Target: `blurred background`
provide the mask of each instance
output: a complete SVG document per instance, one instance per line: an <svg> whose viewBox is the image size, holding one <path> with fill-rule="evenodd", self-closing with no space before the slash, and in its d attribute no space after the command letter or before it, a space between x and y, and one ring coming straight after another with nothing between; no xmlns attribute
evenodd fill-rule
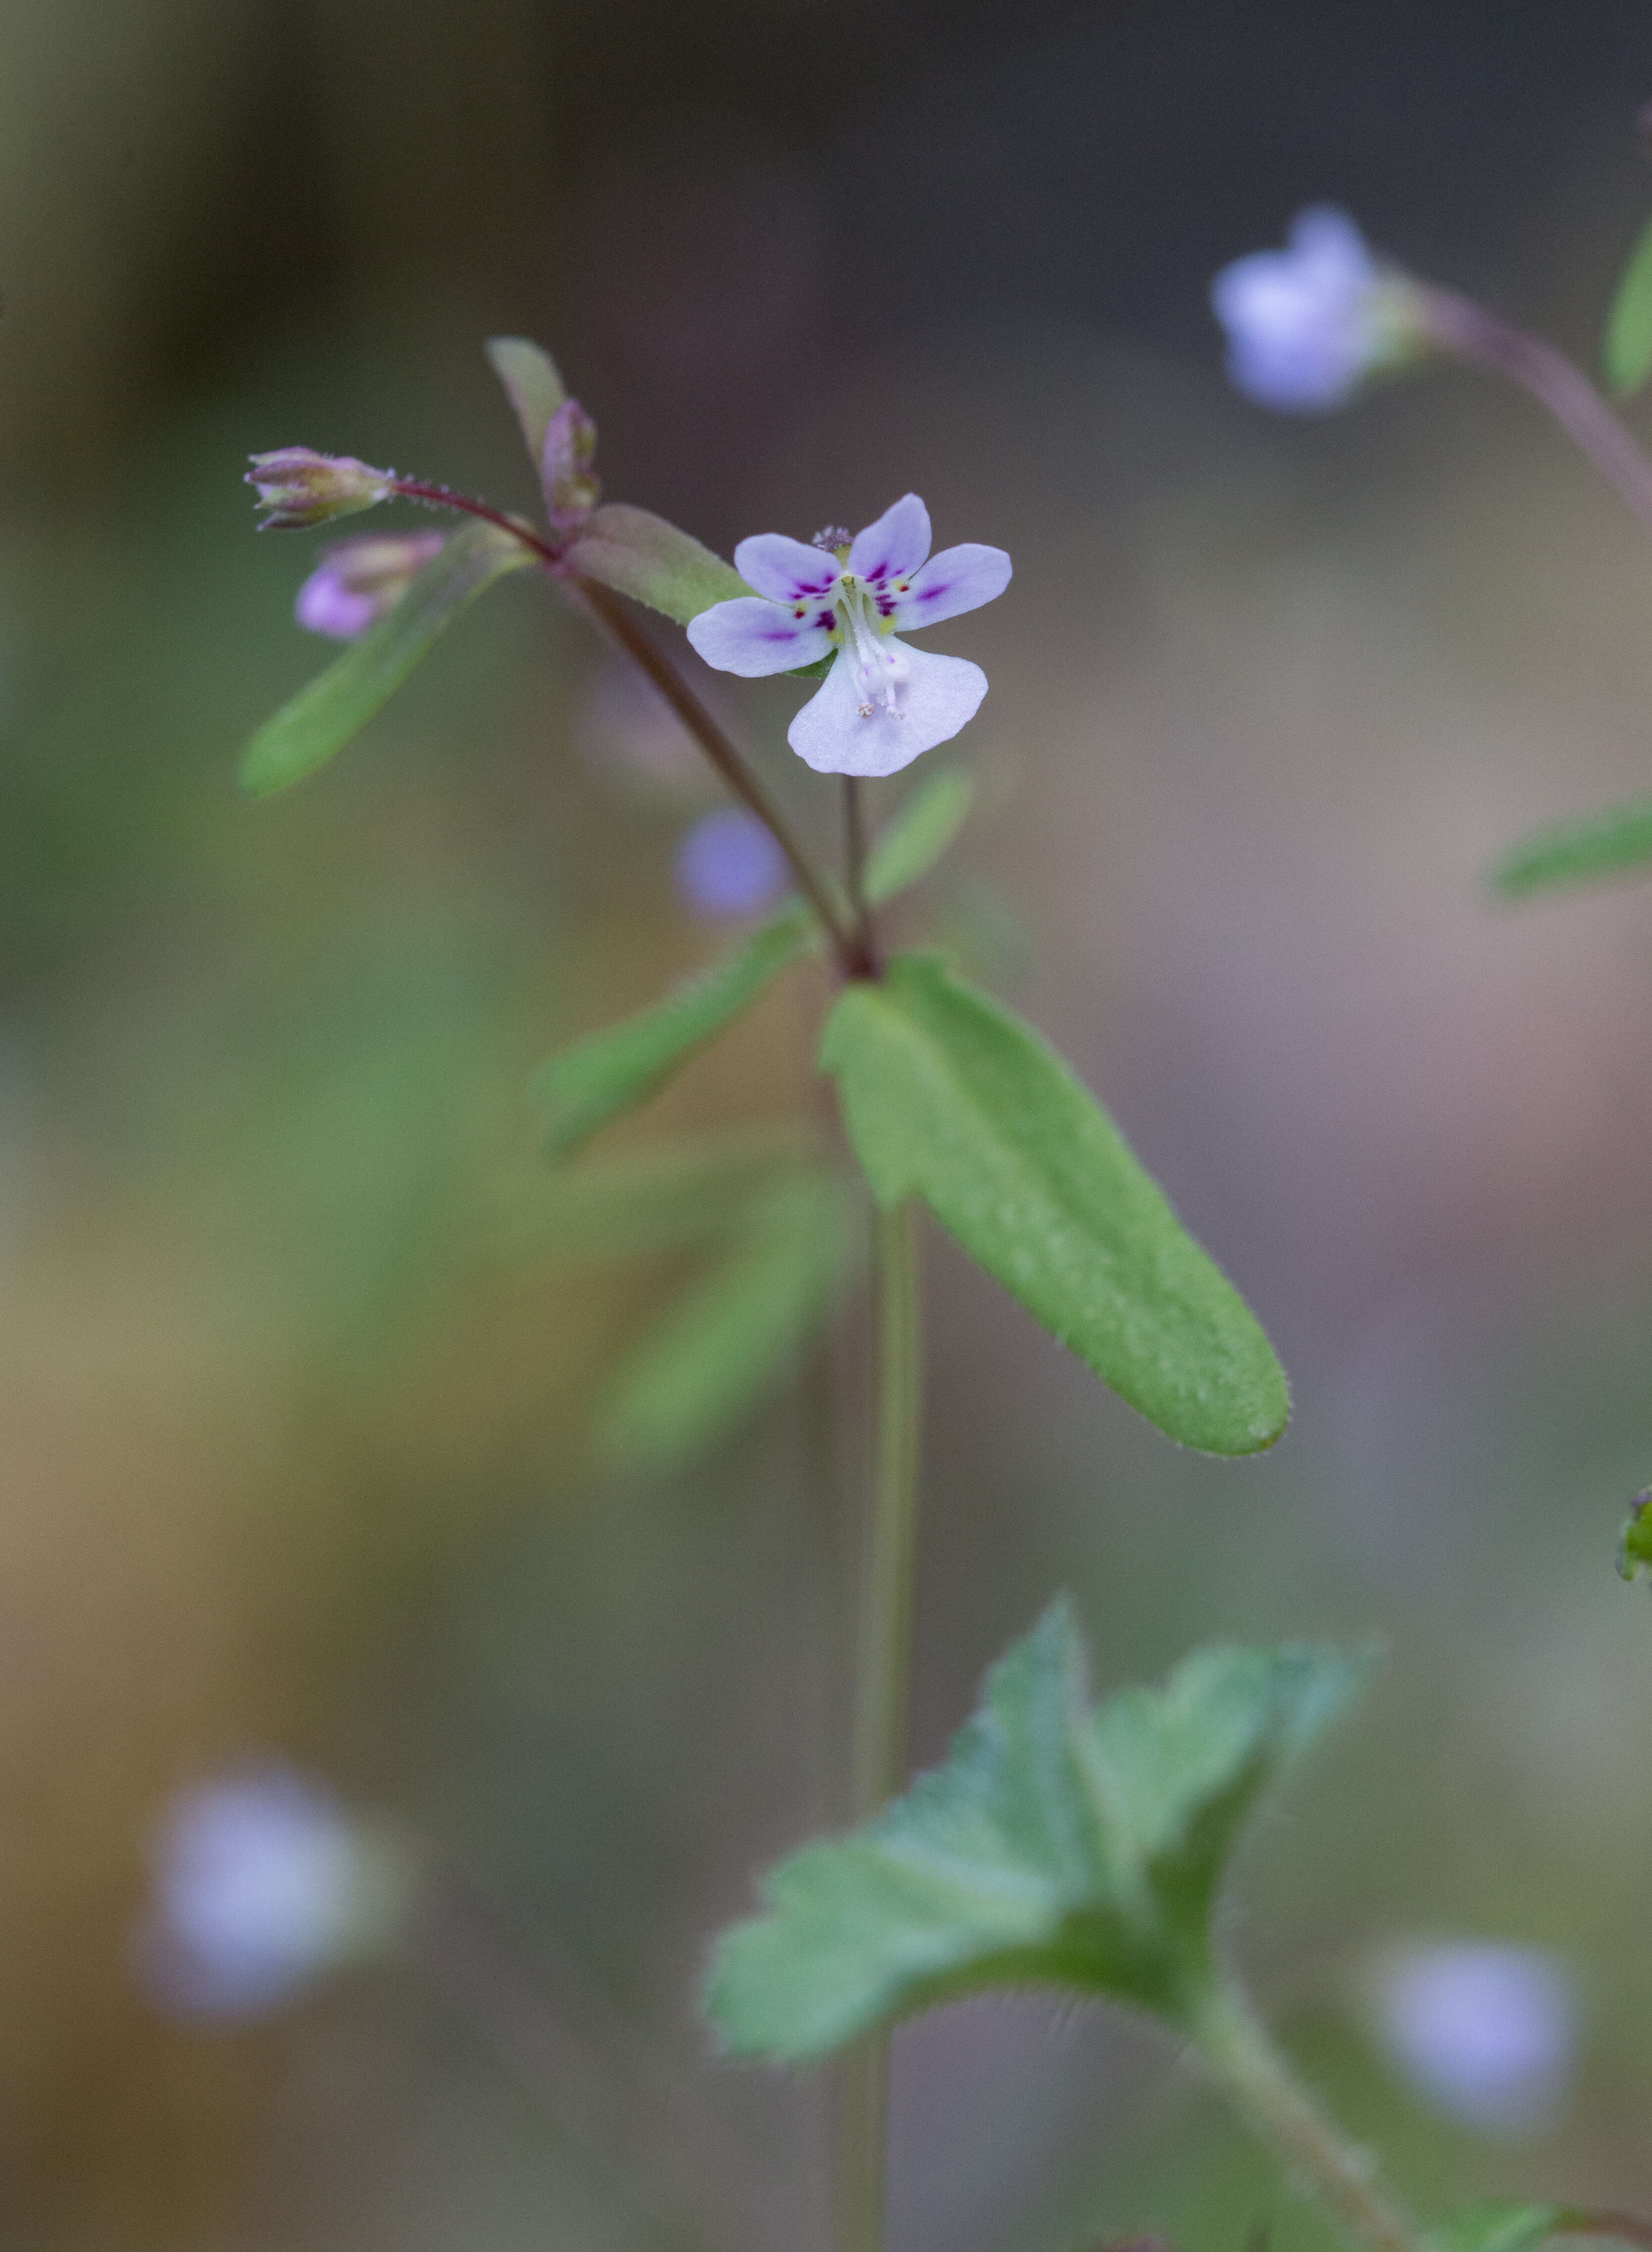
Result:
<svg viewBox="0 0 1652 2252"><path fill-rule="evenodd" d="M934 643L979 658L994 684L960 748L984 779L951 887L931 889L982 973L1063 1045L1258 1310L1291 1369L1295 1428L1273 1456L1237 1468L1177 1453L935 1240L915 1755L931 1761L963 1716L983 1665L1059 1586L1078 1597L1112 1686L1211 1638L1378 1632L1391 1658L1368 1713L1321 1762L1251 1857L1237 1943L1356 2130L1421 2203L1499 2190L1652 2205L1652 1609L1612 1570L1628 1495L1652 1474L1652 889L1627 886L1521 913L1494 911L1487 859L1523 828L1652 786L1652 556L1644 533L1524 400L1457 372L1396 385L1343 416L1281 422L1225 391L1211 274L1329 196L1416 269L1482 295L1591 362L1616 266L1652 204L1631 122L1652 90L1652 22L1635 0L10 0L0 10L0 2231L12 2246L78 2252L825 2242L820 2089L705 2056L692 1993L705 1936L747 1905L755 1869L842 1808L842 1605L863 1435L860 1308L760 1414L669 1475L593 1461L588 1417L616 1362L692 1268L682 1248L574 1256L533 1137L531 1067L705 957L720 935L684 910L670 881L688 821L714 803L668 723L541 584L507 582L336 766L251 806L233 784L240 740L326 658L290 605L316 543L253 537L243 457L308 442L528 505L531 478L479 347L489 332L542 338L601 427L608 494L656 508L726 553L740 535L855 525L911 487L927 498L940 543L983 539L1013 553L1010 594ZM1031 2004L972 2005L900 2035L892 2186L900 2252L1076 2247L1128 2228L1221 2252L1264 2224L1292 2252L1325 2241L1140 2030ZM148 1850L171 1792L247 1759L280 1755L451 1855L523 1962L427 1936L420 1966L356 1974L255 2026L170 2019L133 1976ZM649 1163L684 1136L828 1129L808 1073L821 988L806 975L612 1139ZM1369 1998L1422 1942L1527 1950L1492 1961L1457 2038L1494 2048L1505 2005L1549 2076L1524 2109L1432 2078ZM835 803L784 749L788 685L711 685L806 825L831 838ZM568 2116L610 2050L670 2093L601 2123ZM1549 2017L1496 1984L1495 1963L1538 1966ZM614 2164L668 2180L671 2216L643 2209ZM746 2153L750 2197L731 2195L718 2137Z"/></svg>

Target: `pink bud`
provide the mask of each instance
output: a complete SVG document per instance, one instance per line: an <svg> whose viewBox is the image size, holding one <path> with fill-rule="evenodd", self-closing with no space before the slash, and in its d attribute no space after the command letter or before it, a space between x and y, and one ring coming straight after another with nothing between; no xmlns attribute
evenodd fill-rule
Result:
<svg viewBox="0 0 1652 2252"><path fill-rule="evenodd" d="M601 486L592 468L597 442L597 427L575 399L568 399L548 423L541 462L541 472L550 522L558 532L576 531L593 513Z"/></svg>
<svg viewBox="0 0 1652 2252"><path fill-rule="evenodd" d="M305 447L293 447L250 456L253 466L245 480L257 489L258 506L268 511L262 528L304 528L369 508L387 498L393 488L393 473L373 469L353 457L330 457Z"/></svg>
<svg viewBox="0 0 1652 2252"><path fill-rule="evenodd" d="M308 629L341 641L356 638L400 601L415 575L440 552L445 541L440 532L422 532L399 535L368 536L345 541L325 551L322 562L300 587L295 605L296 622Z"/></svg>

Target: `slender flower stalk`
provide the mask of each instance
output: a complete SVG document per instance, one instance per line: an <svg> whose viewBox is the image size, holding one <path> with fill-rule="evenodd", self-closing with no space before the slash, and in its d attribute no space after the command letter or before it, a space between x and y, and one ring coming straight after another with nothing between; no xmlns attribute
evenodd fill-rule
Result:
<svg viewBox="0 0 1652 2252"><path fill-rule="evenodd" d="M1428 331L1440 348L1465 362L1513 380L1542 405L1633 511L1652 528L1652 461L1584 372L1554 346L1460 294L1429 285L1418 290L1418 299Z"/></svg>

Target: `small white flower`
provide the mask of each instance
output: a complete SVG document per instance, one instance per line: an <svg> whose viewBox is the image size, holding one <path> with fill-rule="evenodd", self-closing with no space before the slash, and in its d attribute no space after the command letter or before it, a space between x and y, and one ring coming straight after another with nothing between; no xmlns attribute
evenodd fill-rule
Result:
<svg viewBox="0 0 1652 2252"><path fill-rule="evenodd" d="M790 746L816 771L885 777L960 731L975 714L988 689L985 673L969 661L909 650L897 636L982 606L1002 594L1012 573L1010 556L995 547L967 543L930 558L931 522L922 500L909 493L850 541L832 532L813 546L775 533L747 538L735 549L735 566L757 594L717 604L691 621L687 636L698 654L713 667L750 678L781 673L835 656L820 691L795 716L788 733Z"/></svg>
<svg viewBox="0 0 1652 2252"><path fill-rule="evenodd" d="M1544 1950L1488 1942L1418 1943L1387 1949L1374 1963L1368 1992L1378 2035L1397 2067L1426 2100L1465 2126L1492 2138L1520 2141L1554 2124L1569 2092L1575 2066L1579 2011L1575 1985L1565 1965Z"/></svg>
<svg viewBox="0 0 1652 2252"><path fill-rule="evenodd" d="M409 1899L407 1872L392 1848L355 1820L330 1795L283 1767L269 1766L196 1786L174 1799L154 1839L152 1909L136 1934L136 1968L158 2001L184 2014L233 2017L254 2014L276 2005L320 1972L375 1951L393 1938Z"/></svg>
<svg viewBox="0 0 1652 2252"><path fill-rule="evenodd" d="M1237 388L1257 403L1284 411L1318 412L1343 404L1372 370L1404 358L1423 340L1406 282L1378 267L1357 226L1346 213L1332 206L1312 206L1298 214L1288 232L1286 249L1249 254L1223 268L1211 286L1211 305L1228 336L1227 372Z"/></svg>

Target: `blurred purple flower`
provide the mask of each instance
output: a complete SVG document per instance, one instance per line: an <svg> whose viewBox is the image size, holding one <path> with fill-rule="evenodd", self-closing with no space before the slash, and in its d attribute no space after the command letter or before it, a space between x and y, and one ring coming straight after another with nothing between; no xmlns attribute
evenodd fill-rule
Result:
<svg viewBox="0 0 1652 2252"><path fill-rule="evenodd" d="M1375 1961L1370 1995L1378 2034L1395 2065L1425 2098L1461 2123L1491 2138L1521 2141L1554 2124L1569 2092L1575 2065L1579 2006L1575 1984L1565 1965L1550 1953L1532 1948L1478 1941L1406 1944L1387 1950Z"/></svg>
<svg viewBox="0 0 1652 2252"><path fill-rule="evenodd" d="M711 918L749 916L770 906L785 888L790 873L784 854L766 826L744 808L723 808L704 816L684 834L677 849L674 871L678 893L697 914Z"/></svg>
<svg viewBox="0 0 1652 2252"><path fill-rule="evenodd" d="M930 558L931 523L923 501L909 493L846 545L832 532L811 546L777 533L748 538L735 549L735 567L757 593L714 605L690 622L688 639L708 664L745 677L767 676L834 658L823 685L791 721L788 741L816 771L881 777L899 770L924 751L956 735L977 711L989 685L981 668L965 660L908 650L896 636L972 610L1001 594L1011 577L1010 558L1002 550L971 542Z"/></svg>
<svg viewBox="0 0 1652 2252"><path fill-rule="evenodd" d="M325 551L321 563L300 587L294 611L298 623L308 629L341 641L357 638L402 599L415 575L441 550L445 536L435 532L406 534L368 535L342 542Z"/></svg>
<svg viewBox="0 0 1652 2252"><path fill-rule="evenodd" d="M314 1977L343 1963L379 1950L394 1937L409 1894L406 1866L387 1843L364 1827L330 1793L284 1767L271 1764L195 1786L173 1799L153 1843L153 1904L135 1935L135 1966L145 1985L163 2006L180 2014L228 2018L255 2015L281 2005Z"/></svg>
<svg viewBox="0 0 1652 2252"><path fill-rule="evenodd" d="M1300 212L1288 228L1285 249L1247 254L1221 269L1212 284L1210 301L1228 337L1227 372L1237 388L1257 403L1286 412L1322 412L1343 403L1373 369L1404 358L1424 341L1407 283L1379 268L1357 226L1346 213L1330 205L1315 205Z"/></svg>

